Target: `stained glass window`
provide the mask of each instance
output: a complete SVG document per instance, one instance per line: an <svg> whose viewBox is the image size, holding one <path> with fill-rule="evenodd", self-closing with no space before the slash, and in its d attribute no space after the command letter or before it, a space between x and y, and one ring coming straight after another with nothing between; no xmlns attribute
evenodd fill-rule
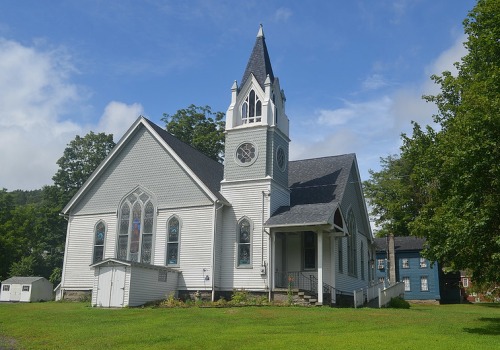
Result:
<svg viewBox="0 0 500 350"><path fill-rule="evenodd" d="M180 223L177 217L172 217L169 221L167 231L168 229L167 246L167 265L178 265L179 251L180 224Z"/></svg>
<svg viewBox="0 0 500 350"><path fill-rule="evenodd" d="M96 263L103 260L104 256L104 248L106 228L104 221L100 221L96 224L95 229L94 236L94 248L93 263Z"/></svg>
<svg viewBox="0 0 500 350"><path fill-rule="evenodd" d="M117 258L125 260L152 264L152 253L155 213L155 208L153 203L149 194L139 188L126 197L120 208L117 249Z"/></svg>
<svg viewBox="0 0 500 350"><path fill-rule="evenodd" d="M239 224L238 241L238 261L237 259L238 266L245 266L250 265L251 261L251 227L250 222L246 219L242 219Z"/></svg>

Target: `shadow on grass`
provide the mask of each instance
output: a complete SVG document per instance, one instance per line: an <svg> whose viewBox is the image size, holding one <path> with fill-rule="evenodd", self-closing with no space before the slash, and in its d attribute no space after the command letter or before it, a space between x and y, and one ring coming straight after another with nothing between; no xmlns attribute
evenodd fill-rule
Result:
<svg viewBox="0 0 500 350"><path fill-rule="evenodd" d="M486 317L488 318L482 317L484 318L479 318L479 321L484 322L484 326L483 327L473 328L464 328L464 331L468 333L474 334L487 335L500 335L500 317Z"/></svg>

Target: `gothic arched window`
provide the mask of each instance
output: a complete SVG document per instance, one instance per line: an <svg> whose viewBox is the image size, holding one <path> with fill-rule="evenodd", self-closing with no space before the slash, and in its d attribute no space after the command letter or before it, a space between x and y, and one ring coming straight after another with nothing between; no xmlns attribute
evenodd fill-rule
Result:
<svg viewBox="0 0 500 350"><path fill-rule="evenodd" d="M106 230L106 226L104 221L100 220L95 226L94 231L94 244L93 263L96 263L103 260L104 256L104 249Z"/></svg>
<svg viewBox="0 0 500 350"><path fill-rule="evenodd" d="M168 221L167 228L167 237L166 260L166 265L179 265L179 252L180 230L180 222L178 218L174 216Z"/></svg>
<svg viewBox="0 0 500 350"><path fill-rule="evenodd" d="M242 267L251 265L251 222L245 218L240 221L238 225L237 240L237 266Z"/></svg>
<svg viewBox="0 0 500 350"><path fill-rule="evenodd" d="M242 115L242 120L244 124L249 123L260 122L262 114L262 103L257 95L253 89L252 89L242 105L241 111Z"/></svg>
<svg viewBox="0 0 500 350"><path fill-rule="evenodd" d="M152 247L155 212L154 205L149 194L138 188L124 199L120 207L119 216L118 241L117 258L130 261L146 263L150 264L152 259Z"/></svg>
<svg viewBox="0 0 500 350"><path fill-rule="evenodd" d="M357 276L357 229L356 220L352 210L350 210L347 219L347 224L349 236L347 242L348 271L349 275Z"/></svg>

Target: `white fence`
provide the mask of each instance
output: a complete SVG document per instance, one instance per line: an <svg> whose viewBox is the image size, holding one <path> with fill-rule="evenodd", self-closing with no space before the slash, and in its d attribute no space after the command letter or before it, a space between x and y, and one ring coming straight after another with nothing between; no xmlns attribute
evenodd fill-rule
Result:
<svg viewBox="0 0 500 350"><path fill-rule="evenodd" d="M354 299L354 307L356 308L359 306L363 306L365 298L364 297L364 291L362 287L361 289L353 291Z"/></svg>
<svg viewBox="0 0 500 350"><path fill-rule="evenodd" d="M379 303L379 308L385 307L393 297L402 296L404 296L404 284L403 282L399 282L391 286L386 289L379 289L378 293Z"/></svg>

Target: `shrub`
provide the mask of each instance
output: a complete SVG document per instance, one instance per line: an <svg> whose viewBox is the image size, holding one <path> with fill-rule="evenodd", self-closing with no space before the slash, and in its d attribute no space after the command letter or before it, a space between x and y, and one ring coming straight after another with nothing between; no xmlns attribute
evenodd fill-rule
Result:
<svg viewBox="0 0 500 350"><path fill-rule="evenodd" d="M393 308L408 309L410 308L410 304L407 301L400 297L392 297L388 305L389 308Z"/></svg>

